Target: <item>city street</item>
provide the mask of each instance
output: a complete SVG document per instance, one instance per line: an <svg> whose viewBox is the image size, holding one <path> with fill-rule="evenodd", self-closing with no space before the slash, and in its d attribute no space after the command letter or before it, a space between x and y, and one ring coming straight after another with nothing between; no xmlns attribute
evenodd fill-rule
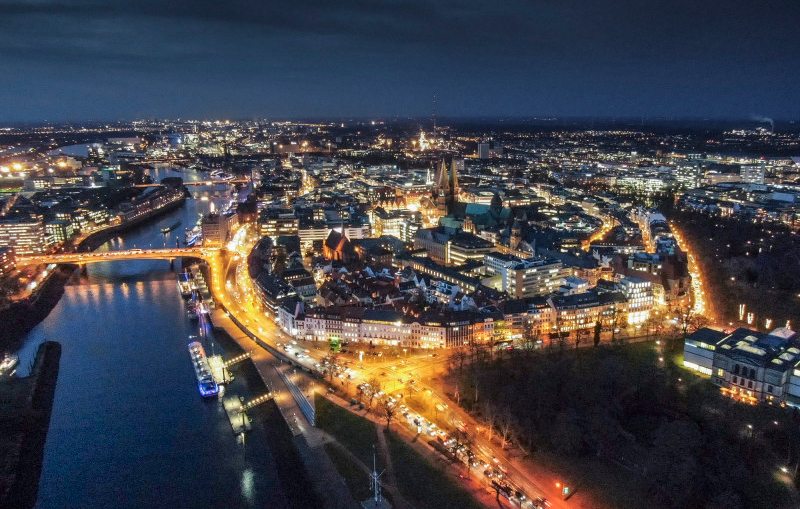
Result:
<svg viewBox="0 0 800 509"><path fill-rule="evenodd" d="M551 479L545 483L532 481L536 478L547 478L546 474L534 465L513 459L497 445L491 442L483 435L475 431L482 425L454 403L444 394L442 385L434 380L443 375L449 361L446 352L426 352L418 353L407 351L402 356L390 358L367 356L359 363L357 355L340 355L340 365L347 361L356 374L347 386L348 397L356 395L356 386L375 377L379 379L387 395L402 392L407 387L398 380L416 379L415 390L430 393L434 407L440 403L445 411L423 416L436 423L441 429L453 430L453 422L462 422L474 443L476 450L483 454L482 460L491 465L500 465L506 472L506 479L526 493L529 499L543 496L554 508L569 507L569 503L561 500L560 490L555 486L561 480ZM246 257L250 247L244 240L245 235L237 235L226 256L218 255L211 259L211 286L218 300L230 314L266 343L278 349L284 344L292 341L257 304L249 277L246 272ZM325 345L310 345L305 342L298 342L299 347L309 356L295 361L310 369L318 371L323 359L330 353ZM345 390L343 383L335 389Z"/></svg>

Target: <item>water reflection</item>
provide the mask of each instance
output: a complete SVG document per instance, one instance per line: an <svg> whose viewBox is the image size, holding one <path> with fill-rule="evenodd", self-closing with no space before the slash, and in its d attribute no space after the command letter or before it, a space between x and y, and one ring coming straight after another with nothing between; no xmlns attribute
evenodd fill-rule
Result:
<svg viewBox="0 0 800 509"><path fill-rule="evenodd" d="M84 276L75 277L50 315L27 335L19 352L23 376L38 345L45 340L58 340L63 346L61 366L47 441L37 508L44 509L90 507L140 508L207 507L288 507L265 438L256 430L242 446L233 434L223 410L217 401L206 401L199 397L186 347L188 335L199 332L186 318L174 276L166 261L143 261L89 264ZM163 216L156 223L138 228L101 246L100 250L114 250L165 242L158 228L180 220L189 227L210 204L189 199L185 207Z"/></svg>

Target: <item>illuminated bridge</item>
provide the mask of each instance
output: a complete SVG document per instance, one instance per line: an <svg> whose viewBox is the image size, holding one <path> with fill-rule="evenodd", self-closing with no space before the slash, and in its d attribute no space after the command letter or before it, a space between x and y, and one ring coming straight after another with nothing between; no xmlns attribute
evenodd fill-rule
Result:
<svg viewBox="0 0 800 509"><path fill-rule="evenodd" d="M208 260L218 254L219 248L186 247L188 248L144 249L134 249L119 251L76 253L66 253L39 255L23 256L17 257L17 265L56 264L84 264L113 261L146 259L167 260L171 261L177 258L184 257L198 258Z"/></svg>
<svg viewBox="0 0 800 509"><path fill-rule="evenodd" d="M212 186L218 184L227 184L248 183L251 181L248 179L230 179L226 180L213 180L201 181L183 182L183 185L188 186ZM137 184L132 187L138 188L161 187L164 185L159 183L153 183L151 184Z"/></svg>

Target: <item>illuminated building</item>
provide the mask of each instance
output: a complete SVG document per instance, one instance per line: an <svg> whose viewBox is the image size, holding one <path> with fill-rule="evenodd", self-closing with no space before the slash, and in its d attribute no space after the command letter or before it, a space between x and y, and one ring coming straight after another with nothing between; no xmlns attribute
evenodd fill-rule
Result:
<svg viewBox="0 0 800 509"><path fill-rule="evenodd" d="M647 320L654 305L654 297L652 283L642 278L634 277L623 277L618 285L619 290L627 298L627 320L629 325L642 323Z"/></svg>
<svg viewBox="0 0 800 509"><path fill-rule="evenodd" d="M800 407L800 345L797 333L787 328L778 328L768 334L743 328L731 332L719 331L703 327L686 338L684 348L684 367L710 376L712 383L718 386L723 394L737 400L748 403L789 404Z"/></svg>
<svg viewBox="0 0 800 509"><path fill-rule="evenodd" d="M0 277L4 277L9 275L11 273L16 269L16 258L15 253L13 248L8 246L0 247Z"/></svg>
<svg viewBox="0 0 800 509"><path fill-rule="evenodd" d="M490 155L490 148L489 143L484 142L480 142L477 146L477 155L478 159L484 160L489 159Z"/></svg>
<svg viewBox="0 0 800 509"><path fill-rule="evenodd" d="M740 177L743 182L754 184L759 184L763 185L765 182L766 172L765 165L763 162L758 164L742 165L740 169Z"/></svg>
<svg viewBox="0 0 800 509"><path fill-rule="evenodd" d="M229 239L231 232L238 225L238 215L233 211L223 214L211 213L206 215L202 218L201 225L203 240L204 247L211 247L224 245Z"/></svg>
<svg viewBox="0 0 800 509"><path fill-rule="evenodd" d="M300 221L293 210L289 209L264 209L258 219L259 232L262 237L267 236L275 238L279 236L298 235Z"/></svg>
<svg viewBox="0 0 800 509"><path fill-rule="evenodd" d="M56 219L57 220L48 221L45 225L45 231L50 243L60 245L68 241L73 236L74 232L73 226L71 222L66 220Z"/></svg>
<svg viewBox="0 0 800 509"><path fill-rule="evenodd" d="M406 242L412 242L414 236L422 224L422 214L419 212L413 212L409 210L400 210L386 211L381 207L377 207L373 213L374 221L373 235L376 237L387 235L396 237Z"/></svg>
<svg viewBox="0 0 800 509"><path fill-rule="evenodd" d="M548 294L558 289L564 282L565 278L570 276L572 271L561 262L555 259L537 258L520 259L512 255L496 253L489 253L484 256L484 262L487 268L487 272L500 276L501 280L500 290L507 292L513 298L520 298Z"/></svg>
<svg viewBox="0 0 800 509"><path fill-rule="evenodd" d="M453 157L450 161L449 167L445 158L441 160L436 173L434 188L435 203L439 212L440 216L444 216L452 212L458 196L460 189L458 181L458 173L459 169L463 171L464 167L463 159Z"/></svg>
<svg viewBox="0 0 800 509"><path fill-rule="evenodd" d="M40 254L44 253L48 246L47 237L42 219L26 218L17 218L15 219L5 219L0 222L0 246L6 246L13 247L16 255L25 255Z"/></svg>
<svg viewBox="0 0 800 509"><path fill-rule="evenodd" d="M703 182L705 174L705 170L699 161L687 161L678 165L675 171L675 179L677 184L683 188L692 189L699 187Z"/></svg>
<svg viewBox="0 0 800 509"><path fill-rule="evenodd" d="M554 329L563 332L579 329L586 329L593 328L598 321L605 327L622 327L626 321L626 298L619 292L599 292L594 289L585 293L565 296L552 296L548 301L553 309Z"/></svg>
<svg viewBox="0 0 800 509"><path fill-rule="evenodd" d="M482 261L485 255L493 251L494 244L468 232L447 233L445 228L440 227L429 229L422 229L417 232L414 238L414 249L425 249L433 260L448 265L459 265L470 259Z"/></svg>

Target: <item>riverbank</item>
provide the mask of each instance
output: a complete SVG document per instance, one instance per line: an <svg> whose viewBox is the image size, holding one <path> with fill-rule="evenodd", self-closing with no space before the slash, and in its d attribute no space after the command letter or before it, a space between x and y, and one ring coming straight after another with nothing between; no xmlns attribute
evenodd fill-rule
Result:
<svg viewBox="0 0 800 509"><path fill-rule="evenodd" d="M0 508L31 508L36 503L43 461L44 448L47 435L58 376L61 353L61 344L54 342L45 342L38 348L30 376L0 382Z"/></svg>
<svg viewBox="0 0 800 509"><path fill-rule="evenodd" d="M0 351L13 351L17 349L22 338L47 317L60 299L64 292L64 286L76 270L77 265L65 265L57 267L49 277L25 299L13 303L4 309L0 309L0 323L5 324L0 330ZM155 219L184 205L187 199L183 197L132 221L117 225L92 233L82 240L76 247L76 251L93 251L112 238L124 232L141 225L147 221Z"/></svg>
<svg viewBox="0 0 800 509"><path fill-rule="evenodd" d="M276 410L267 424L282 437L280 443L270 444L270 448L278 455L277 448L284 448L282 453L293 459L293 464L299 465L299 470L281 472L281 483L295 483L299 472L305 472L308 482L303 485L312 488L306 496L312 496L317 500L316 504L303 507L318 507L328 509L351 509L359 506L351 496L341 476L324 449L324 439L321 433L307 421L295 401L288 388L277 373L276 363L303 368L293 362L288 358L270 348L243 326L227 315L224 311L216 309L211 317L216 330L234 340L244 350L249 350L253 356L248 362L255 366L257 375L269 386L277 397L268 404ZM287 443L291 448L287 449Z"/></svg>
<svg viewBox="0 0 800 509"><path fill-rule="evenodd" d="M26 334L47 317L50 312L58 302L63 294L65 285L77 268L77 265L63 265L56 268L34 292L28 298L18 301L7 307L0 310L0 322L3 326L0 330L0 351L15 351Z"/></svg>
<svg viewBox="0 0 800 509"><path fill-rule="evenodd" d="M275 401L271 400L248 411L254 425L258 426L265 433L268 446L273 455L281 485L291 506L298 509L323 506L314 491L309 489L313 484L305 468L292 432ZM243 377L251 398L270 391L252 359L247 359L234 368L237 377ZM234 357L247 351L223 329L215 327L214 335L225 351Z"/></svg>

